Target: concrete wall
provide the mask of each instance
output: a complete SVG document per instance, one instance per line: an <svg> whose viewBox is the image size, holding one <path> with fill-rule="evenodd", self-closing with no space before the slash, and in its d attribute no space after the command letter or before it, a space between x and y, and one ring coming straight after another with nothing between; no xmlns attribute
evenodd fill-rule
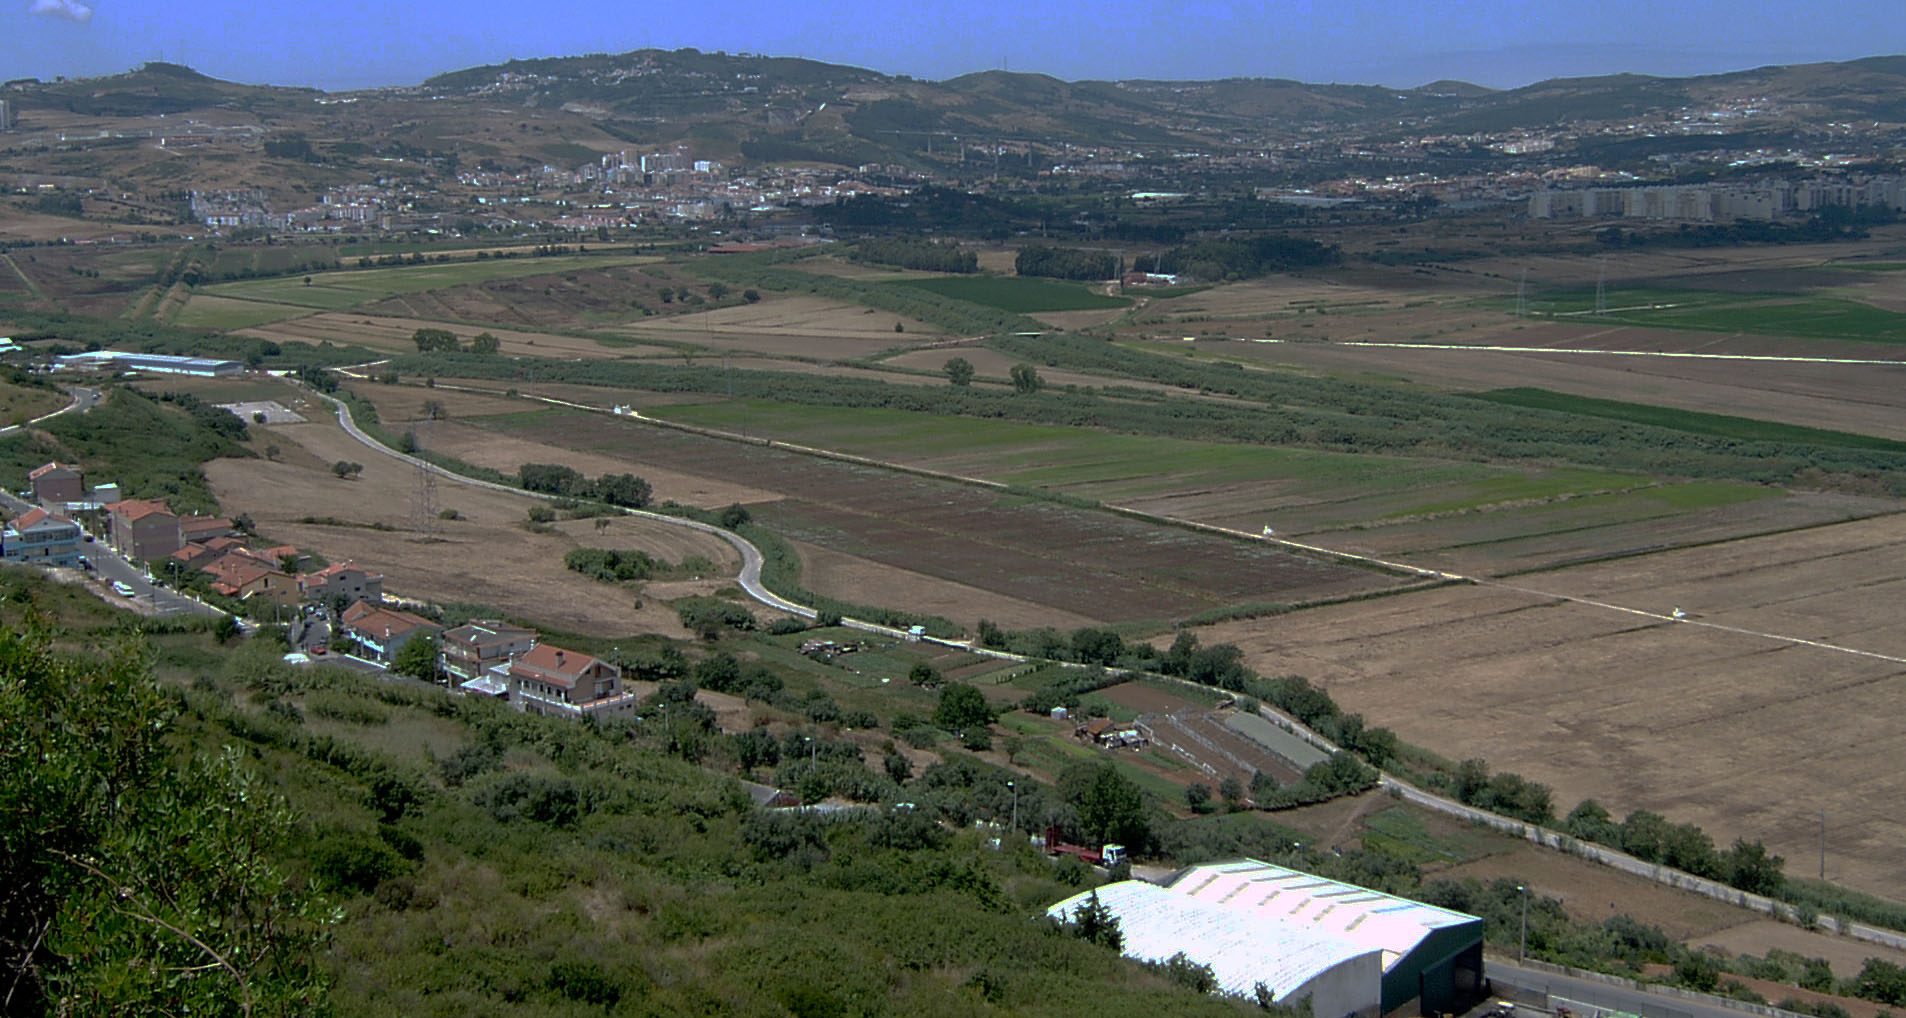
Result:
<svg viewBox="0 0 1906 1018"><path fill-rule="evenodd" d="M1313 1018L1373 1018L1380 1012L1380 986L1382 978L1381 953L1371 952L1356 957L1332 967L1278 999L1277 1003L1291 1003L1309 996Z"/></svg>

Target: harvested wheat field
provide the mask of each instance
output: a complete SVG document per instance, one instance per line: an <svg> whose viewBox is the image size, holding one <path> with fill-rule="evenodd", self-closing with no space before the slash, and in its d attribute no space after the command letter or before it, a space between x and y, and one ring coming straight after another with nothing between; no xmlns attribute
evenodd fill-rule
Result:
<svg viewBox="0 0 1906 1018"><path fill-rule="evenodd" d="M360 445L328 419L308 423L257 429L264 439L283 448L282 460L213 460L205 470L224 512L250 514L263 534L316 552L333 561L350 560L385 574L389 593L430 600L484 604L512 616L559 628L610 633L658 632L679 638L687 635L662 599L709 591L730 583L739 563L732 549L717 537L652 521L617 516L599 531L592 520L565 521L543 535L523 527L532 499L438 478L432 498L436 509L457 511L459 520L417 520L420 486L416 469ZM698 582L651 586L636 609L636 590L593 581L563 568L563 553L576 546L638 549L673 563L698 555L718 564L721 573ZM328 467L340 459L363 463L362 475L342 481Z"/></svg>
<svg viewBox="0 0 1906 1018"><path fill-rule="evenodd" d="M1788 859L1810 858L1817 847L1819 810L1828 814L1828 876L1878 894L1895 893L1906 879L1906 860L1896 848L1906 834L1906 776L1886 764L1906 751L1906 734L1896 720L1906 703L1906 634L1899 633L1890 607L1906 588L1906 517L1892 516L1540 574L1513 581L1430 591L1254 622L1217 625L1201 634L1209 642L1237 642L1260 672L1306 674L1352 709L1450 758L1477 757L1555 787L1558 812L1595 797L1620 815L1640 807L1704 827L1723 847L1737 837L1759 838Z"/></svg>

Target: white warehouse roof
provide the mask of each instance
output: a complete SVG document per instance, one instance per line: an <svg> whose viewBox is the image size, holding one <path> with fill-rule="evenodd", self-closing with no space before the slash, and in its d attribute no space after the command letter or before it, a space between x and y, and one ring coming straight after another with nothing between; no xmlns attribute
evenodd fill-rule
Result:
<svg viewBox="0 0 1906 1018"><path fill-rule="evenodd" d="M1313 1013L1322 1018L1378 1012L1381 975L1381 952L1309 927L1249 914L1140 881L1129 880L1098 887L1099 902L1118 918L1126 956L1159 963L1182 951L1193 961L1210 966L1222 991L1250 998L1259 982L1272 991L1278 1003L1310 996ZM1090 900L1091 891L1053 905L1046 914L1062 922L1071 922L1078 907Z"/></svg>
<svg viewBox="0 0 1906 1018"><path fill-rule="evenodd" d="M1331 939L1381 952L1385 970L1418 946L1434 929L1478 922L1475 917L1259 861L1248 859L1193 867L1174 881L1168 892L1233 912L1306 928Z"/></svg>

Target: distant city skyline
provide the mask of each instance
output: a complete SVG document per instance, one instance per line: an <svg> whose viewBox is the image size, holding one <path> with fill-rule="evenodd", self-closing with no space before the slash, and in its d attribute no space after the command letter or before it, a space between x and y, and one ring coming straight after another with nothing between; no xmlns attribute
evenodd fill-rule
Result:
<svg viewBox="0 0 1906 1018"><path fill-rule="evenodd" d="M681 47L806 58L937 80L999 68L1078 80L1262 77L1407 87L1453 78L1501 89L1550 78L1630 72L1678 77L1752 68L1906 53L1906 19L1884 15L1881 4L1828 0L1692 0L1668 6L1653 0L1338 0L1251 4L1227 0L1147 1L1102 7L1052 0L904 6L842 0L809 14L755 0L666 7L604 7L576 17L525 14L525 6L500 0L341 0L319 7L270 1L243 5L224 0L16 0L0 50L7 76L72 77L117 73L160 58L234 81L341 89L415 84L435 73L513 59Z"/></svg>

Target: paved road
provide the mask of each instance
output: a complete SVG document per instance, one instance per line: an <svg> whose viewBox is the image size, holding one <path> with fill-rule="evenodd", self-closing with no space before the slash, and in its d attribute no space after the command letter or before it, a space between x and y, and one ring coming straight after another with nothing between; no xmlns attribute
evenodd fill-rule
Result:
<svg viewBox="0 0 1906 1018"><path fill-rule="evenodd" d="M742 567L737 578L741 588L756 600L776 609L813 619L819 613L814 609L782 598L761 584L763 556L753 544L734 532L697 521L641 510L623 508L625 514L701 531L721 538L733 547L742 558ZM516 495L552 500L556 497L455 473L385 446L356 427L346 404L319 392L319 397L333 404L340 426L355 439L373 451L395 458L455 482ZM898 630L853 620L843 620L844 625L890 635L902 635Z"/></svg>
<svg viewBox="0 0 1906 1018"><path fill-rule="evenodd" d="M81 386L69 386L66 391L72 396L72 400L65 406L55 411L30 420L28 424L36 424L72 411L84 412L99 404L102 398L99 390ZM17 425L0 428L0 438L22 432L24 427Z"/></svg>
<svg viewBox="0 0 1906 1018"><path fill-rule="evenodd" d="M153 614L164 617L195 613L215 616L221 614L218 610L156 584L147 578L144 569L120 557L104 542L83 540L80 547L81 558L91 566L91 572L104 584L109 585L115 581L125 583L133 592L129 598L114 592L102 592L110 603L130 603L135 607L151 606ZM16 516L36 506L8 492L0 491L0 505Z"/></svg>
<svg viewBox="0 0 1906 1018"><path fill-rule="evenodd" d="M1500 997L1551 1011L1560 1003L1583 1018L1594 1018L1594 1012L1579 1005L1640 1015L1644 1018L1739 1018L1751 1012L1704 998L1683 998L1523 967L1490 957L1485 964L1486 973Z"/></svg>

